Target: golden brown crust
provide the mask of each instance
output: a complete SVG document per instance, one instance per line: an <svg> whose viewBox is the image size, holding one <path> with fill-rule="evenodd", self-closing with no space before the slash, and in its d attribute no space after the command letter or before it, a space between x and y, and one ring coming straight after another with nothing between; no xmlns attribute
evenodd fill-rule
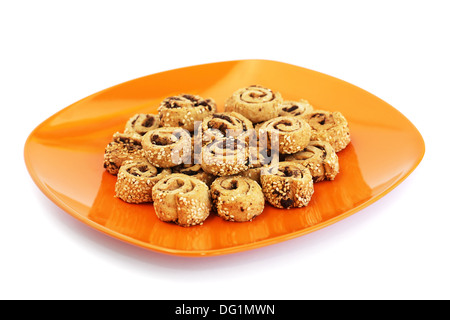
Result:
<svg viewBox="0 0 450 320"><path fill-rule="evenodd" d="M225 111L229 112L234 111L240 113L254 123L263 122L278 116L278 111L283 100L279 92L275 92L268 88L257 85L253 85L248 87L237 90L225 101Z"/></svg>
<svg viewBox="0 0 450 320"><path fill-rule="evenodd" d="M160 124L159 116L154 114L136 114L128 120L125 129L125 133L136 133L142 136L146 134L147 132L152 130L158 128Z"/></svg>
<svg viewBox="0 0 450 320"><path fill-rule="evenodd" d="M124 133L116 132L113 136L112 140L105 149L103 165L106 170L110 173L114 175L118 173L120 168L124 161L140 159L145 158L143 148L141 143L142 139L140 135L129 133Z"/></svg>
<svg viewBox="0 0 450 320"><path fill-rule="evenodd" d="M162 178L171 174L171 169L164 169L156 168L147 161L143 159L140 160L133 160L125 161L122 165L117 176L117 179L115 187L115 193L116 197L128 203L132 203L137 204L141 203L152 202L152 188Z"/></svg>
<svg viewBox="0 0 450 320"><path fill-rule="evenodd" d="M297 153L285 157L285 161L292 161L300 163L309 169L313 177L314 182L318 182L326 180L334 180L339 171L339 162L338 157L335 151L329 143L325 141L311 141L305 149Z"/></svg>
<svg viewBox="0 0 450 320"><path fill-rule="evenodd" d="M302 207L308 205L314 192L312 176L309 170L301 164L294 162L280 162L277 166L263 167L261 171L261 182L264 195L267 201L275 207L287 209L297 207Z"/></svg>
<svg viewBox="0 0 450 320"><path fill-rule="evenodd" d="M154 202L154 206L157 217L162 221L167 222L173 222L181 226L187 227L197 225L201 225L208 218L212 206L208 186L203 182L196 178L188 176L184 174L180 174L174 173L160 180L153 188L152 195Z"/></svg>
<svg viewBox="0 0 450 320"><path fill-rule="evenodd" d="M224 220L240 222L250 221L254 218L262 213L264 209L265 201L262 190L258 183L249 178L238 176L228 176L226 177L220 177L215 180L211 186L211 195L215 211Z"/></svg>
<svg viewBox="0 0 450 320"><path fill-rule="evenodd" d="M148 132L148 133L143 136L142 141L143 150L148 161L154 166L164 168L169 168L184 163L190 163L192 155L192 139L188 132L180 128L170 127L161 127Z"/></svg>
<svg viewBox="0 0 450 320"><path fill-rule="evenodd" d="M267 121L260 126L259 131L260 140L263 146L267 145L268 148L272 148L273 144L278 145L278 149L281 154L291 154L303 150L309 143L311 135L311 129L307 122L303 119L298 117L283 116L285 117L278 117ZM278 143L275 141L272 139L278 139Z"/></svg>
<svg viewBox="0 0 450 320"><path fill-rule="evenodd" d="M161 103L158 109L161 127L179 127L192 132L194 131L194 123L197 121L201 121L207 116L215 112L217 108L215 101L211 98L205 99L199 95L185 94L178 95L165 98Z"/></svg>
<svg viewBox="0 0 450 320"><path fill-rule="evenodd" d="M343 150L350 142L350 133L347 120L345 118L340 112L331 112L320 110L315 110L303 116L303 117L308 123L312 129L311 140L316 140L329 142L336 152Z"/></svg>

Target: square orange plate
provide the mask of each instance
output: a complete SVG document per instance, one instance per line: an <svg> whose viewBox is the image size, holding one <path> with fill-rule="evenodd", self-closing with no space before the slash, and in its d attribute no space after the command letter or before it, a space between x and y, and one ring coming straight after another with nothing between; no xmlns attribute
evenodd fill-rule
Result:
<svg viewBox="0 0 450 320"><path fill-rule="evenodd" d="M423 139L413 124L393 107L375 96L351 84L327 75L289 64L264 60L240 60L200 65L173 70L147 76L120 84L91 95L62 110L38 126L30 135L25 146L25 160L30 174L43 193L64 210L87 225L116 238L148 249L169 254L188 256L207 256L233 253L268 245L310 233L347 217L382 197L403 181L419 165L425 150ZM306 99L317 109L342 112L349 122L352 141L345 150L339 152L340 172L335 180L315 184L315 192L309 205L304 208L284 210L267 205L263 213L251 222L239 223L227 222L214 215L210 216L203 225L186 228L157 220L152 204L131 205L113 197L116 178L103 170L104 147L110 142L114 132L123 131L126 121L135 113L155 113L161 100L168 96L183 93L191 93L214 98L222 112L225 99L237 89L253 84L258 84L279 91L286 100Z"/></svg>

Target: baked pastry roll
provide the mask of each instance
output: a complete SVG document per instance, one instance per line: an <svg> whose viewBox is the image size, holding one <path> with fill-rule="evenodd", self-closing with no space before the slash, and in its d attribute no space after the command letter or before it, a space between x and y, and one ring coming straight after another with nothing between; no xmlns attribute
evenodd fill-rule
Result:
<svg viewBox="0 0 450 320"><path fill-rule="evenodd" d="M142 141L143 150L148 161L154 166L164 168L169 168L184 163L191 163L192 143L192 139L189 133L184 129L173 127L161 127L148 132L148 133L143 136Z"/></svg>
<svg viewBox="0 0 450 320"><path fill-rule="evenodd" d="M340 112L331 112L320 110L315 110L303 116L303 117L308 123L312 129L311 140L328 141L337 153L342 150L350 143L350 133L347 120L345 118Z"/></svg>
<svg viewBox="0 0 450 320"><path fill-rule="evenodd" d="M204 118L196 134L197 138L202 140L204 145L212 141L216 138L233 137L239 137L248 140L250 134L252 134L253 129L253 125L251 121L242 115L236 112L225 112L221 113L215 113Z"/></svg>
<svg viewBox="0 0 450 320"><path fill-rule="evenodd" d="M302 99L298 101L285 100L282 104L279 109L278 116L301 116L312 111L313 109L312 105L306 100Z"/></svg>
<svg viewBox="0 0 450 320"><path fill-rule="evenodd" d="M240 222L250 221L254 218L262 213L264 209L265 201L261 187L253 180L249 178L238 176L228 176L226 177L220 177L215 180L211 186L211 195L214 208L218 216L219 216L225 220Z"/></svg>
<svg viewBox="0 0 450 320"><path fill-rule="evenodd" d="M163 127L180 127L189 131L190 132L194 132L194 123L197 121L201 121L207 116L215 112L217 107L215 101L210 98L205 99L198 95L184 94L165 98L161 103L158 109L160 120L160 125Z"/></svg>
<svg viewBox="0 0 450 320"><path fill-rule="evenodd" d="M157 168L144 159L139 160L128 160L123 163L118 173L115 188L115 193L116 197L128 203L138 204L141 203L152 202L152 188L162 178L171 174L171 169L165 169Z"/></svg>
<svg viewBox="0 0 450 320"><path fill-rule="evenodd" d="M146 134L147 132L152 130L158 128L160 124L159 116L154 114L136 114L127 121L125 129L125 133L136 133L142 136Z"/></svg>
<svg viewBox="0 0 450 320"><path fill-rule="evenodd" d="M237 174L239 176L249 178L254 181L260 184L260 179L261 171L262 167L253 167Z"/></svg>
<svg viewBox="0 0 450 320"><path fill-rule="evenodd" d="M338 157L335 151L327 141L311 141L307 147L303 150L294 154L285 156L285 160L297 162L303 165L309 169L312 175L314 183L326 180L333 180L339 172L339 162Z"/></svg>
<svg viewBox="0 0 450 320"><path fill-rule="evenodd" d="M282 208L287 209L295 207L302 207L308 205L314 192L313 180L309 169L298 163L285 161L287 162L281 162L274 166L263 167L261 171L261 179L262 189L266 200L272 205L278 208Z"/></svg>
<svg viewBox="0 0 450 320"><path fill-rule="evenodd" d="M194 177L202 181L208 185L209 187L216 177L213 175L203 170L200 164L182 164L172 168L173 173L179 173Z"/></svg>
<svg viewBox="0 0 450 320"><path fill-rule="evenodd" d="M263 122L278 116L278 111L283 100L281 95L279 92L275 92L270 89L257 85L253 85L248 87L237 90L225 101L225 111L229 112L234 111L240 113L254 123Z"/></svg>
<svg viewBox="0 0 450 320"><path fill-rule="evenodd" d="M203 182L196 178L181 174L174 173L160 180L153 188L152 195L154 202L154 208L157 216L161 221L168 222L172 222L185 227L204 224L203 223L210 214L211 206L211 200L208 186Z"/></svg>
<svg viewBox="0 0 450 320"><path fill-rule="evenodd" d="M291 154L303 150L309 143L311 136L311 128L305 120L299 117L283 116L284 117L279 117L269 120L262 124L259 129L260 141L262 143L262 147L266 146L271 149L278 145L278 149L281 154Z"/></svg>
<svg viewBox="0 0 450 320"><path fill-rule="evenodd" d="M276 154L272 156L270 153L270 150L261 150L257 147L249 147L249 156L251 160L250 162L249 169L242 172L238 173L239 176L250 178L260 184L260 180L261 170L263 166L266 166L272 163L275 163L279 161L279 159Z"/></svg>
<svg viewBox="0 0 450 320"><path fill-rule="evenodd" d="M143 148L141 143L142 139L140 135L135 134L131 133L124 133L116 132L113 136L112 140L105 149L103 165L106 170L116 176L123 162L127 160L131 160L144 158L144 153Z"/></svg>
<svg viewBox="0 0 450 320"><path fill-rule="evenodd" d="M223 138L217 139L202 147L202 161L201 166L205 172L207 172L216 176L222 176L233 175L246 170L250 167L248 145L246 142L233 137L229 138Z"/></svg>

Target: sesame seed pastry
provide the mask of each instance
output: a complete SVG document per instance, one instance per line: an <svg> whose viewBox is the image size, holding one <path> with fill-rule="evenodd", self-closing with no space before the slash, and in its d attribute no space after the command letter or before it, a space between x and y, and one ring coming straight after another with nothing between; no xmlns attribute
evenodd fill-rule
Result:
<svg viewBox="0 0 450 320"><path fill-rule="evenodd" d="M209 187L216 177L213 175L203 170L200 164L182 164L172 168L173 173L179 173L194 177L202 181L208 185Z"/></svg>
<svg viewBox="0 0 450 320"><path fill-rule="evenodd" d="M265 199L261 187L253 180L249 178L237 176L218 177L211 186L211 195L214 209L218 216L225 220L239 222L251 221L254 218L263 212L265 204Z"/></svg>
<svg viewBox="0 0 450 320"><path fill-rule="evenodd" d="M262 167L253 167L237 174L239 176L249 178L258 183L259 185L260 183L260 176Z"/></svg>
<svg viewBox="0 0 450 320"><path fill-rule="evenodd" d="M215 112L217 108L215 101L210 98L205 99L198 95L184 94L180 94L180 95L168 97L163 100L158 108L158 111L160 119L160 125L163 127L180 127L189 131L194 132L194 121L202 121L207 116Z"/></svg>
<svg viewBox="0 0 450 320"><path fill-rule="evenodd" d="M234 111L240 113L254 123L263 122L278 116L278 112L283 100L281 95L279 92L275 92L270 89L257 85L253 85L248 87L237 90L225 101L225 111L228 112Z"/></svg>
<svg viewBox="0 0 450 320"><path fill-rule="evenodd" d="M259 132L259 130L265 122L266 121L262 122L261 122L254 124L255 131L258 132Z"/></svg>
<svg viewBox="0 0 450 320"><path fill-rule="evenodd" d="M246 142L233 137L227 138L219 138L202 147L202 161L201 166L203 170L216 176L220 176L233 175L246 170L249 168L249 156L248 145Z"/></svg>
<svg viewBox="0 0 450 320"><path fill-rule="evenodd" d="M158 128L160 124L159 116L154 114L136 114L127 121L125 129L125 133L136 133L142 136L149 131Z"/></svg>
<svg viewBox="0 0 450 320"><path fill-rule="evenodd" d="M224 137L240 137L243 139L249 139L248 135L252 133L253 126L252 122L237 112L225 112L221 113L215 113L204 118L201 125L198 130L197 137L203 141L203 145L213 141L217 137L223 138Z"/></svg>
<svg viewBox="0 0 450 320"><path fill-rule="evenodd" d="M130 160L123 163L118 173L115 188L116 197L128 203L132 203L137 204L141 203L152 202L152 189L155 184L164 177L171 174L171 169L167 169L157 168L152 165L145 159L139 160Z"/></svg>
<svg viewBox="0 0 450 320"><path fill-rule="evenodd" d="M309 143L311 135L311 129L307 122L303 119L298 117L285 116L279 117L266 121L259 129L260 140L263 146L265 145L271 149L273 144L277 145L277 141L274 142L273 139L278 138L278 149L281 154L291 154L303 150Z"/></svg>
<svg viewBox="0 0 450 320"><path fill-rule="evenodd" d="M112 140L105 149L103 165L106 170L116 176L123 162L127 160L139 159L144 158L144 153L143 148L141 143L142 139L140 135L129 133L124 133L116 132L113 136Z"/></svg>
<svg viewBox="0 0 450 320"><path fill-rule="evenodd" d="M285 157L285 161L292 161L300 163L309 169L312 175L314 183L326 180L334 180L339 171L339 162L337 154L331 145L325 141L311 141L305 149L297 153Z"/></svg>
<svg viewBox="0 0 450 320"><path fill-rule="evenodd" d="M250 160L251 158L249 169L236 174L240 176L249 178L255 181L260 185L260 176L262 167L269 165L273 162L274 163L279 161L278 157L274 158L270 153L270 150L260 150L256 147L250 147L249 150Z"/></svg>
<svg viewBox="0 0 450 320"><path fill-rule="evenodd" d="M315 110L303 116L310 126L312 130L311 140L328 141L337 153L342 150L350 143L350 133L347 120L345 118L340 112L331 112L320 110Z"/></svg>
<svg viewBox="0 0 450 320"><path fill-rule="evenodd" d="M261 171L261 179L262 189L266 200L275 207L287 209L297 207L302 207L308 205L314 192L313 180L310 171L304 166L295 162L280 162L277 166L263 167Z"/></svg>
<svg viewBox="0 0 450 320"><path fill-rule="evenodd" d="M150 163L156 167L169 168L184 163L191 163L192 143L192 138L186 130L174 127L160 127L145 134L142 139L142 144L145 156Z"/></svg>
<svg viewBox="0 0 450 320"><path fill-rule="evenodd" d="M168 222L173 222L181 226L186 227L203 224L203 223L209 215L212 206L210 196L209 188L205 183L196 178L181 174L174 173L160 180L153 188L152 195L154 202L154 208L157 216L161 221Z"/></svg>
<svg viewBox="0 0 450 320"><path fill-rule="evenodd" d="M279 109L278 116L301 116L312 111L313 109L312 105L306 100L302 99L298 101L293 101L287 100L283 101L283 102Z"/></svg>

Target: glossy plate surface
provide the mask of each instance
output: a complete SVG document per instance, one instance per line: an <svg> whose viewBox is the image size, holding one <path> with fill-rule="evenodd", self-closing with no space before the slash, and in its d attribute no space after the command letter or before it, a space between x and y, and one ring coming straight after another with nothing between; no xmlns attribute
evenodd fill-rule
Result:
<svg viewBox="0 0 450 320"><path fill-rule="evenodd" d="M86 224L113 237L154 251L185 256L202 256L232 253L268 245L309 233L345 218L381 198L404 180L420 163L425 149L422 137L412 123L393 107L371 94L351 84L327 75L285 63L263 60L240 60L201 65L172 70L132 80L104 90L79 101L59 112L38 126L30 135L25 146L25 160L30 174L43 193L64 210ZM352 140L349 146L338 154L341 168L340 173L334 181L317 183L311 203L305 208L287 210L277 209L267 205L265 211L251 222L243 223L227 222L212 214L202 226L186 228L159 221L151 204L131 205L113 197L116 178L105 172L102 166L105 146L109 143L114 132L123 131L125 123L134 113L155 113L159 102L165 97L182 93L191 93L214 98L222 112L225 99L237 89L252 84L258 84L280 91L285 100L307 99L317 109L342 112L349 121Z"/></svg>

